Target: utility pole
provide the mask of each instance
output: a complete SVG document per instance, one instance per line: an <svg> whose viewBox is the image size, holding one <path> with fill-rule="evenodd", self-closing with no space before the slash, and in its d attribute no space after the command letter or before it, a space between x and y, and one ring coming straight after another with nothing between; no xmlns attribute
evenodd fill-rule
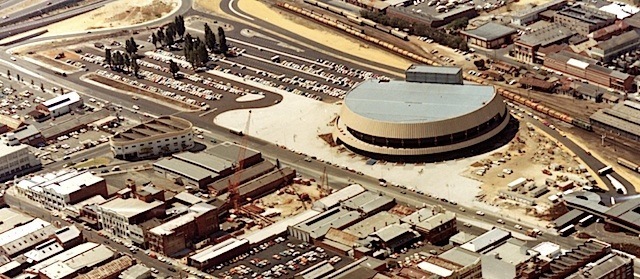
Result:
<svg viewBox="0 0 640 279"><path fill-rule="evenodd" d="M604 135L601 135L601 146L604 146L604 142L606 137L606 134L602 134Z"/></svg>

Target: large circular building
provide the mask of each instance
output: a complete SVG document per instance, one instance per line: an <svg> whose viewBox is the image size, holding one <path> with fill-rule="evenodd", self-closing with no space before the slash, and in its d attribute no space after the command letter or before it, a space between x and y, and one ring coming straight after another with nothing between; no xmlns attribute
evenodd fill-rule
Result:
<svg viewBox="0 0 640 279"><path fill-rule="evenodd" d="M394 80L388 81L372 80L364 81L346 95L340 115L336 120L333 135L335 141L356 152L360 151L372 157L376 155L389 156L419 156L453 152L480 144L501 132L508 125L510 116L502 99L491 86L463 84L460 69L452 68L421 66L412 66L407 72L407 81Z"/></svg>

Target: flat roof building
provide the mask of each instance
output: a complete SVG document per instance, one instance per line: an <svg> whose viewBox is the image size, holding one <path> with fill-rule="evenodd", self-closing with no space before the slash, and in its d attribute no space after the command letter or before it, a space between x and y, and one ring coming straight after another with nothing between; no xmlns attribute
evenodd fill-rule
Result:
<svg viewBox="0 0 640 279"><path fill-rule="evenodd" d="M34 220L34 218L21 212L11 208L0 208L0 234L12 229L17 226L25 224Z"/></svg>
<svg viewBox="0 0 640 279"><path fill-rule="evenodd" d="M544 59L544 55L538 52L541 48L545 48L555 44L566 43L575 33L575 31L556 23L549 25L529 32L525 34L521 35L519 39L515 41L514 54L516 60L529 63L539 63Z"/></svg>
<svg viewBox="0 0 640 279"><path fill-rule="evenodd" d="M176 158L165 158L153 163L154 170L168 178L177 182L180 184L197 188L202 188L215 180L213 179L219 175L214 172L196 165L194 165Z"/></svg>
<svg viewBox="0 0 640 279"><path fill-rule="evenodd" d="M246 147L241 147L240 145L230 142L224 142L219 144L205 150L205 152L215 156L231 162L234 166L238 166L240 162L244 168L249 167L262 161L263 160L262 155L259 151ZM243 158L238 159L242 149L245 149Z"/></svg>
<svg viewBox="0 0 640 279"><path fill-rule="evenodd" d="M583 5L573 5L565 8L555 13L553 21L571 29L581 35L586 36L594 31L614 23L617 18L615 14L613 14Z"/></svg>
<svg viewBox="0 0 640 279"><path fill-rule="evenodd" d="M31 177L18 181L16 189L18 193L25 196L29 199L39 203L46 208L62 211L67 207L80 202L88 198L98 195L106 198L108 195L106 181L101 177L94 175L88 171L80 172L73 170L64 170Z"/></svg>
<svg viewBox="0 0 640 279"><path fill-rule="evenodd" d="M141 264L136 264L123 271L118 277L120 279L146 279L151 277L151 269Z"/></svg>
<svg viewBox="0 0 640 279"><path fill-rule="evenodd" d="M166 255L173 255L185 249L190 248L198 241L207 237L218 230L218 212L216 207L205 203L200 203L191 207L187 213L179 216L151 229L145 234L145 238L151 250Z"/></svg>
<svg viewBox="0 0 640 279"><path fill-rule="evenodd" d="M192 123L182 118L174 116L161 116L130 128L122 132L117 133L110 138L110 142L111 150L116 158L126 159L124 160L146 158L166 155L191 149L194 145L192 127Z"/></svg>
<svg viewBox="0 0 640 279"><path fill-rule="evenodd" d="M554 0L549 2L539 5L530 9L525 9L518 11L512 13L511 23L522 26L525 26L533 22L538 20L540 13L550 10L555 10L564 6L567 2L567 0Z"/></svg>
<svg viewBox="0 0 640 279"><path fill-rule="evenodd" d="M589 82L597 84L613 89L627 92L632 89L634 82L634 76L599 65L597 60L567 51L559 51L561 52L548 54L544 59L544 66L551 69L565 73Z"/></svg>
<svg viewBox="0 0 640 279"><path fill-rule="evenodd" d="M266 174L273 171L276 166L270 162L265 160L252 166L243 169L234 174L236 180L239 184L243 184ZM215 195L220 195L225 193L228 191L228 187L230 183L230 179L220 179L208 185L207 188Z"/></svg>
<svg viewBox="0 0 640 279"><path fill-rule="evenodd" d="M503 45L512 43L512 37L517 31L517 30L494 22L490 22L472 30L467 30L461 31L461 33L469 44L471 44L482 47L482 48L493 49L501 48Z"/></svg>
<svg viewBox="0 0 640 279"><path fill-rule="evenodd" d="M413 64L405 71L406 81L408 82L427 83L450 84L454 84L463 85L462 69L457 67L439 67L420 64Z"/></svg>
<svg viewBox="0 0 640 279"><path fill-rule="evenodd" d="M24 255L27 259L27 263L33 264L38 263L65 250L55 239L51 239L39 245L38 245L28 252L24 253Z"/></svg>
<svg viewBox="0 0 640 279"><path fill-rule="evenodd" d="M481 257L482 277L488 279L501 279L522 278L523 274L522 272L526 270L527 263L531 263L536 259L537 253L525 246L526 242L511 238L504 243L488 251L485 251Z"/></svg>
<svg viewBox="0 0 640 279"><path fill-rule="evenodd" d="M457 271L459 278L482 278L481 257L479 253L472 252L468 250L459 247L455 247L448 250L437 256L439 258L456 264L462 267Z"/></svg>
<svg viewBox="0 0 640 279"><path fill-rule="evenodd" d="M388 249L391 251L397 251L404 247L410 243L416 241L420 238L420 233L414 230L409 226L405 224L404 225L396 224L392 224L382 228L369 235L374 238L375 246L380 249Z"/></svg>
<svg viewBox="0 0 640 279"><path fill-rule="evenodd" d="M115 252L106 246L100 245L88 250L87 250L68 259L55 261L49 265L39 270L39 275L47 279L68 279L73 278L78 274L80 270L89 269L99 266L112 260L116 256Z"/></svg>
<svg viewBox="0 0 640 279"><path fill-rule="evenodd" d="M248 240L250 245L258 244L281 235L285 233L289 230L296 225L309 219L321 213L315 210L309 209L294 216L288 217L282 220L260 229L254 232L238 236L240 240L244 239Z"/></svg>
<svg viewBox="0 0 640 279"><path fill-rule="evenodd" d="M621 34L622 35L614 36L607 40L599 43L591 48L589 53L591 57L607 63L618 57L626 52L634 50L640 45L640 30L632 30Z"/></svg>
<svg viewBox="0 0 640 279"><path fill-rule="evenodd" d="M138 199L131 198L127 199L117 198L113 198L104 203L100 204L96 207L100 227L112 234L121 238L131 239L137 237L131 235L132 231L130 227L141 223L146 220L156 217L164 216L165 212L165 203L160 201L155 201L147 203ZM144 235L138 235L137 239L144 239Z"/></svg>
<svg viewBox="0 0 640 279"><path fill-rule="evenodd" d="M0 136L0 182L4 182L17 176L22 176L37 170L41 168L41 162L31 152L28 145L20 143L13 133L8 133Z"/></svg>
<svg viewBox="0 0 640 279"><path fill-rule="evenodd" d="M615 254L607 254L605 257L587 265L575 273L565 278L568 279L592 279L617 278L630 279L634 278L634 264L633 259L623 256Z"/></svg>

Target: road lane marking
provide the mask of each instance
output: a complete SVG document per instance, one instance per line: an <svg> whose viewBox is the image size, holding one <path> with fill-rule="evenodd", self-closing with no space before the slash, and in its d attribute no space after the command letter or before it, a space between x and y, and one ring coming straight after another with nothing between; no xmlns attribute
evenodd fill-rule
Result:
<svg viewBox="0 0 640 279"><path fill-rule="evenodd" d="M202 117L213 112L217 111L217 108L214 108L210 110L202 113L198 115L200 116L198 117Z"/></svg>
<svg viewBox="0 0 640 279"><path fill-rule="evenodd" d="M229 9L235 14L243 18L247 19L251 21L254 21L255 19L251 17L240 13L236 10L234 9L233 4L232 6L234 0L230 0L228 6L229 4Z"/></svg>

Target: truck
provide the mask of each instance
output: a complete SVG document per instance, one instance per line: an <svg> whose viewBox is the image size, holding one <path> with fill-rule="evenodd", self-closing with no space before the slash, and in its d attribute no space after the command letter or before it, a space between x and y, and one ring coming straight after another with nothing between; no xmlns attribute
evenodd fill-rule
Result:
<svg viewBox="0 0 640 279"><path fill-rule="evenodd" d="M532 237L536 237L542 234L542 233L539 229L533 228L531 229L530 229L526 231L526 235Z"/></svg>

